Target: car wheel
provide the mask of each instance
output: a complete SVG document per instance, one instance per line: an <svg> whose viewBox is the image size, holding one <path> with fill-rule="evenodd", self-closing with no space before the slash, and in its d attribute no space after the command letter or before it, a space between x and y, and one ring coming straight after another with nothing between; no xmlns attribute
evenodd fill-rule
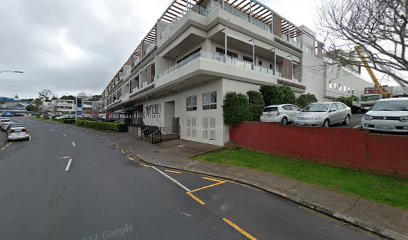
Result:
<svg viewBox="0 0 408 240"><path fill-rule="evenodd" d="M350 123L350 115L347 115L343 123L345 125L349 125Z"/></svg>
<svg viewBox="0 0 408 240"><path fill-rule="evenodd" d="M283 125L287 125L288 123L288 119L285 117L283 117L281 121L282 126Z"/></svg>
<svg viewBox="0 0 408 240"><path fill-rule="evenodd" d="M325 119L323 125L323 127L327 128L330 127L330 123L329 119Z"/></svg>

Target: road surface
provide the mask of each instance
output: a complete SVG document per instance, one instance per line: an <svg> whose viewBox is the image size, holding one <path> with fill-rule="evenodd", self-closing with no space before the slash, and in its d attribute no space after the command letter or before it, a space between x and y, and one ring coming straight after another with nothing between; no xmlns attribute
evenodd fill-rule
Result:
<svg viewBox="0 0 408 240"><path fill-rule="evenodd" d="M291 202L262 191L238 184L195 174L144 165L140 163L128 161L129 156L110 144L108 140L73 126L62 124L51 124L45 121L23 118L17 118L28 127L32 137L30 142L13 142L0 152L0 238L10 240L31 239L53 239L86 240L111 239L271 239L325 239L380 239L374 235L299 206Z"/></svg>

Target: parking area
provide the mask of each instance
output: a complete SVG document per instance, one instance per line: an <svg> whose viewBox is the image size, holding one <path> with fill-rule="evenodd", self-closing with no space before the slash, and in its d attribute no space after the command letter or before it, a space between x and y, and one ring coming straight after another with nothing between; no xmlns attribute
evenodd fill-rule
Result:
<svg viewBox="0 0 408 240"><path fill-rule="evenodd" d="M334 127L349 128L353 128L360 127L361 125L361 121L364 115L365 114L359 113L355 113L354 115L353 113L350 119L350 123L349 125L345 125L339 124L332 126Z"/></svg>

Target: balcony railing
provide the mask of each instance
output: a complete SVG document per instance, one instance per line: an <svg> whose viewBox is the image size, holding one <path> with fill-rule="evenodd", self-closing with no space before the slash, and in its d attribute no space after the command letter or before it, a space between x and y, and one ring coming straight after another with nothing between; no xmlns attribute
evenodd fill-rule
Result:
<svg viewBox="0 0 408 240"><path fill-rule="evenodd" d="M194 5L191 9L186 12L185 13L182 17L176 17L174 21L169 24L160 34L160 39L168 35L168 34L171 30L172 29L179 25L179 24L184 17L190 10L199 14L203 16L208 16L208 10L198 5Z"/></svg>
<svg viewBox="0 0 408 240"><path fill-rule="evenodd" d="M194 61L200 58L208 59L225 64L237 67L248 70L253 71L259 72L278 77L281 77L281 72L276 70L274 74L273 69L267 68L250 63L238 60L238 59L228 56L226 57L222 54L203 51L199 51L173 66L167 69L158 75L157 75L156 79L159 79L168 74ZM300 79L292 79L295 81L300 82Z"/></svg>
<svg viewBox="0 0 408 240"><path fill-rule="evenodd" d="M259 20L254 18L250 18L249 15L233 7L226 5L225 4L224 11L225 11L230 14L240 18L263 30L268 32L269 33L273 33L272 30L271 26ZM299 42L295 41L291 38L289 38L286 34L282 34L282 36L277 36L277 37L286 42L298 48L302 49L302 44Z"/></svg>

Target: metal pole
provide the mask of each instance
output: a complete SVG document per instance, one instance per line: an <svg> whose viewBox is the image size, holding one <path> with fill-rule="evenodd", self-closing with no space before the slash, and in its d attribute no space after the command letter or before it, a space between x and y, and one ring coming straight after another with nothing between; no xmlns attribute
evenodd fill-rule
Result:
<svg viewBox="0 0 408 240"><path fill-rule="evenodd" d="M225 46L224 47L225 51L224 52L224 61L226 64L227 54L227 27L224 28L225 33L225 37L224 42Z"/></svg>
<svg viewBox="0 0 408 240"><path fill-rule="evenodd" d="M25 73L23 71L19 71L9 70L2 70L4 71L0 71L0 73L8 72L11 73L21 73L19 74Z"/></svg>
<svg viewBox="0 0 408 240"><path fill-rule="evenodd" d="M275 76L276 74L276 56L277 58L276 52L276 48L274 48L274 59L273 72Z"/></svg>

